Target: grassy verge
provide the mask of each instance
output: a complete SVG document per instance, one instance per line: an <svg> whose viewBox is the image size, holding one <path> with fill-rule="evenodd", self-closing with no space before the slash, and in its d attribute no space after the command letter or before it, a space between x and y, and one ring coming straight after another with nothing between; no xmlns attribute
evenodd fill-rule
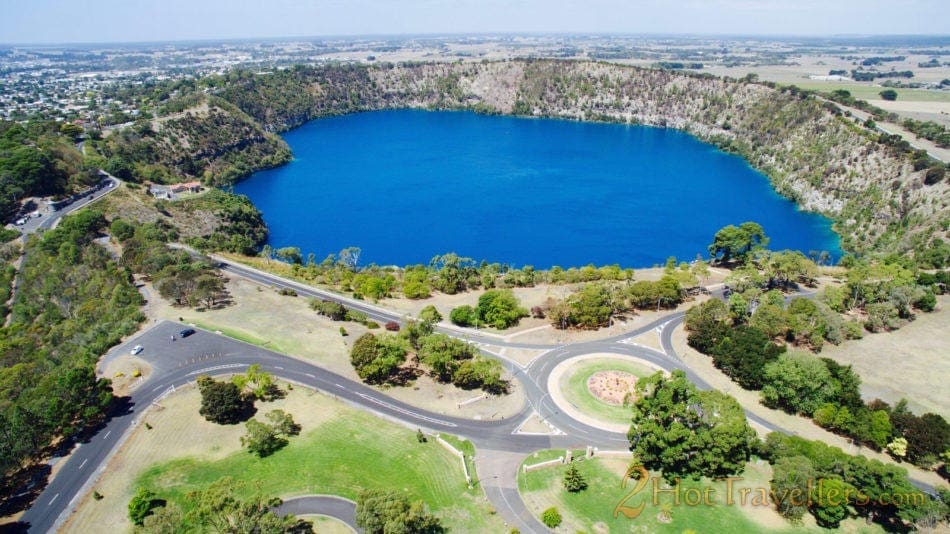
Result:
<svg viewBox="0 0 950 534"><path fill-rule="evenodd" d="M654 474L643 489L621 504L634 509L643 503L644 507L640 515L631 519L620 513L615 515L615 509L636 486L638 481L629 479L625 489L621 484L628 460L622 459L596 458L574 462L588 482L588 489L578 493L570 493L563 489L562 480L566 466L556 466L519 474L519 490L532 514L538 516L542 510L552 506L557 507L565 521L556 532L658 532L662 533L703 532L727 532L734 534L769 532L830 532L807 522L800 526L792 526L767 506L751 506L753 491L747 501L748 506L740 506L739 487L768 488L769 472L751 463L741 481L736 481L732 488L733 504L726 503L727 487L725 481L683 481L679 487L680 504L674 502L674 486L667 485ZM852 520L842 524L841 532L883 532L878 526L867 526L861 521ZM542 451L528 458L525 463L532 464L561 456L563 450ZM709 505L695 497L710 494ZM662 510L669 511L669 520L660 517Z"/></svg>
<svg viewBox="0 0 950 534"><path fill-rule="evenodd" d="M278 352L285 353L278 345L270 341L261 339L250 334L232 328L222 327L212 323L197 321L189 321L196 326L203 329L214 332L220 332L222 335L257 346Z"/></svg>
<svg viewBox="0 0 950 534"><path fill-rule="evenodd" d="M187 491L206 486L221 477L229 476L241 481L252 482L249 486L269 495L334 494L355 500L360 490L374 488L394 490L426 502L451 530L467 532L501 531L500 519L494 516L480 491L468 489L456 457L435 442L419 443L414 432L350 408L339 407L335 416L291 441L289 445L268 458L261 459L242 450L215 461L192 458L182 458L150 467L141 474L137 484L153 489L160 497L186 504Z"/></svg>
<svg viewBox="0 0 950 534"><path fill-rule="evenodd" d="M439 436L445 441L463 453L465 463L472 481L473 486L477 484L478 480L474 459L475 453L475 446L469 441L450 434L440 433Z"/></svg>
<svg viewBox="0 0 950 534"><path fill-rule="evenodd" d="M589 392L587 385L588 379L597 372L614 370L627 372L641 378L651 375L653 371L647 367L631 362L626 362L615 358L599 360L591 360L579 362L568 371L561 380L561 390L567 400L580 410L599 419L613 423L630 423L630 407L618 406L609 404L597 398Z"/></svg>

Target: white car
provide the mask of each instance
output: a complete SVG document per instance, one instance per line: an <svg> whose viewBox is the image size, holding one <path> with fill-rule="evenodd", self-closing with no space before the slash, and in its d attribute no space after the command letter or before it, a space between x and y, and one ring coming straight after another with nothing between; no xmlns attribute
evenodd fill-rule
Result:
<svg viewBox="0 0 950 534"><path fill-rule="evenodd" d="M141 353L144 349L141 345L136 345L130 351L132 355L137 355Z"/></svg>

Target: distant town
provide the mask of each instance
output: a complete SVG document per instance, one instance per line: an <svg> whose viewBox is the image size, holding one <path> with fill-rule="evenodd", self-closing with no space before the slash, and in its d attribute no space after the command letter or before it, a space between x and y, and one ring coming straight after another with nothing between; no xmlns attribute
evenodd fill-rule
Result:
<svg viewBox="0 0 950 534"><path fill-rule="evenodd" d="M636 65L707 72L715 75L741 77L753 72L765 80L814 88L815 84L867 83L910 89L923 89L941 93L944 105L950 98L950 40L944 37L806 39L577 35L473 35L441 37L436 36L305 39L278 39L267 41L189 42L128 44L0 45L0 118L11 120L42 118L73 122L91 128L107 128L150 116L150 100L146 92L123 90L131 86L169 86L163 82L197 79L237 68L265 70L293 65L338 62L474 61L537 57L599 60ZM907 117L944 122L933 116L915 116L916 110Z"/></svg>

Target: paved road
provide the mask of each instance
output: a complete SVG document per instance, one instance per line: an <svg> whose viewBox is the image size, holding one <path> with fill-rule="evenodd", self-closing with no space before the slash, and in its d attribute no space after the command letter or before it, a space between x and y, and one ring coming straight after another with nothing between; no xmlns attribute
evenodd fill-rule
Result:
<svg viewBox="0 0 950 534"><path fill-rule="evenodd" d="M87 206L115 190L120 183L119 179L109 176L107 185L100 189L95 191L79 200L57 211L51 211L47 210L42 216L37 218L33 217L28 219L25 224L17 227L25 236L36 232L40 230L46 230L52 228L62 217Z"/></svg>
<svg viewBox="0 0 950 534"><path fill-rule="evenodd" d="M304 515L322 515L332 517L341 521L357 532L362 533L363 529L356 527L356 504L352 501L336 496L320 495L318 496L304 496L285 500L276 510L278 514L283 515L289 514L297 516Z"/></svg>
<svg viewBox="0 0 950 534"><path fill-rule="evenodd" d="M134 389L127 406L113 417L96 435L76 449L22 519L31 532L54 531L69 514L76 499L91 489L94 474L104 470L107 460L130 428L134 426L143 409L202 374L217 375L240 372L255 363L276 376L313 388L413 428L421 428L463 436L475 443L477 469L481 487L502 518L523 532L547 532L545 528L526 508L517 490L517 468L527 455L538 449L594 446L604 449L626 449L629 445L624 434L592 427L563 414L551 398L546 386L552 369L559 363L575 356L598 352L608 352L645 360L666 370L681 369L701 389L710 389L710 385L688 368L672 349L671 333L684 318L684 313L672 313L629 333L597 341L561 346L531 345L549 350L526 367L509 360L502 360L526 395L527 405L515 416L499 420L470 420L433 413L396 400L358 382L300 360L200 329L190 338L171 340L185 326L165 320L113 349L106 359L126 353L137 343L146 347L141 356L154 368L150 378ZM399 315L353 299L317 290L242 266L224 265L225 271L269 285L294 288L299 294L340 301L380 321L401 320ZM523 435L514 432L533 410L564 433L560 435ZM654 328L659 330L663 351L618 342ZM748 418L770 430L785 431L748 412ZM459 336L458 328L443 327L443 331ZM507 345L499 336L493 336L492 344Z"/></svg>

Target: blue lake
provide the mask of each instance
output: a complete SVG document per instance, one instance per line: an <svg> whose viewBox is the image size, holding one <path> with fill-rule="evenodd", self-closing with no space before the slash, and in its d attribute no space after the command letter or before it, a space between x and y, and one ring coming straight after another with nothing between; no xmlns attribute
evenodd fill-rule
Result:
<svg viewBox="0 0 950 534"><path fill-rule="evenodd" d="M839 257L839 241L826 217L802 212L772 189L766 177L735 156L673 129L478 115L473 113L402 110L356 114L312 121L284 136L296 156L293 163L256 174L235 186L235 192L249 196L265 217L272 247L297 246L321 259L348 246L362 248L361 263L409 265L428 262L434 255L452 251L479 260L539 267L618 263L626 267L645 267L664 262L669 255L688 260L705 251L716 229L750 220L762 223L774 249L826 250Z"/></svg>

